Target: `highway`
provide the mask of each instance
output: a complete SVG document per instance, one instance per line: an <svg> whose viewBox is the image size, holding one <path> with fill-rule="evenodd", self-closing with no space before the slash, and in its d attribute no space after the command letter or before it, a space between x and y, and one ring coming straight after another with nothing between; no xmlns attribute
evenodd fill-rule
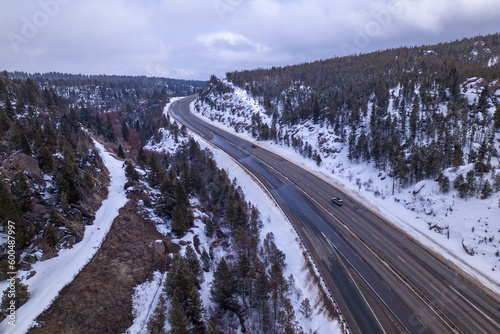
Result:
<svg viewBox="0 0 500 334"><path fill-rule="evenodd" d="M173 103L170 114L178 121L230 155L259 180L280 205L302 239L343 315L351 332L356 333L500 333L500 308L499 297L483 287L471 282L467 276L438 255L434 254L365 206L358 200L343 193L332 185L280 156L210 125L190 114L189 104L196 99L195 95ZM336 206L330 201L336 195L344 200L343 206Z"/></svg>

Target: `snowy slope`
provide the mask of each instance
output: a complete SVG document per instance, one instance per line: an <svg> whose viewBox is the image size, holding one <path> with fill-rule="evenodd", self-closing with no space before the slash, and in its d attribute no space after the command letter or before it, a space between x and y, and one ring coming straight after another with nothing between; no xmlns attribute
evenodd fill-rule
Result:
<svg viewBox="0 0 500 334"><path fill-rule="evenodd" d="M317 287L313 284L308 276L308 271L304 269L306 266L306 260L302 255L304 250L301 246L300 240L287 218L271 197L256 180L249 175L240 165L224 152L215 148L203 141L201 137L195 136L202 147L208 147L213 153L219 167L225 169L231 179L236 178L239 186L243 189L246 199L256 206L259 210L264 225L261 233L262 237L271 231L275 236L275 240L277 247L286 254L286 260L287 265L283 274L286 279L292 273L296 283L296 293L290 297L293 306L296 311L296 316L299 323L304 329L306 333L310 330L315 331L319 334L328 334L341 333L339 325L336 321L329 320L322 312L320 305L317 305L319 292ZM316 305L313 316L308 320L298 311L300 307L300 302L307 297L311 302L312 306ZM207 295L204 299L208 299Z"/></svg>
<svg viewBox="0 0 500 334"><path fill-rule="evenodd" d="M28 285L31 296L28 302L16 311L16 326L14 327L8 324L9 318L5 319L0 325L0 333L26 333L30 327L35 325L35 319L52 304L64 286L68 285L91 259L100 247L114 220L118 215L119 209L125 205L127 201L124 185L126 180L122 162L114 158L111 153L106 151L103 145L94 140L95 145L110 174L111 182L110 182L108 198L102 202L100 209L96 212L94 224L86 227L83 240L75 245L70 249L62 249L57 257L41 262L36 262L31 269L37 273L27 280L28 272L19 271L18 275L24 284Z"/></svg>
<svg viewBox="0 0 500 334"><path fill-rule="evenodd" d="M156 143L151 139L144 147L145 150L149 150L154 151L173 154L177 149L180 144L175 142L174 135L169 131L163 128L161 128L158 130L161 136L160 141ZM169 118L168 111L173 103L183 98L179 97L174 97L170 99L170 101L164 108L164 115Z"/></svg>
<svg viewBox="0 0 500 334"><path fill-rule="evenodd" d="M297 236L281 210L255 180L248 175L234 160L225 153L214 148L195 135L202 148L208 147L213 153L219 167L227 171L231 179L236 178L238 184L243 190L246 199L258 207L264 224L262 236L270 232L274 232L276 245L286 254L286 260L287 265L283 274L286 279L291 273L295 279L295 290L290 298L293 306L296 311L296 319L307 333L311 330L321 334L330 334L341 333L338 323L329 319L322 313L322 309L318 299L319 293L318 289L308 277L307 270L303 270L307 262L302 255L302 250ZM156 271L153 279L137 286L133 298L134 321L132 326L127 330L125 334L147 334L147 322L158 302L166 276ZM183 255L187 244L194 244L194 235L198 236L200 242L199 247L209 249L210 241L204 233L205 226L201 218L206 215L196 208L194 214L195 218L194 226L183 238L171 240L181 246L181 255ZM203 304L206 309L215 306L210 299L210 285L213 279L213 270L208 273L204 272L204 281L201 286L200 293ZM309 298L314 309L314 314L308 320L299 312L300 302L305 298ZM151 219L158 222L158 228L161 233L169 230L159 217L154 217L154 213L150 211ZM215 263L229 255L221 249L217 247L214 252ZM191 199L193 209L200 205L196 199ZM170 326L167 321L164 327L168 330ZM167 300L167 306L170 307L170 301Z"/></svg>
<svg viewBox="0 0 500 334"><path fill-rule="evenodd" d="M223 100L224 109L216 110L204 103L198 101L192 108L193 113L202 119L277 153L302 166L359 199L425 245L452 261L491 288L500 292L500 226L499 191L483 201L473 196L462 200L452 186L448 194L440 193L437 182L433 180L424 180L419 191L414 191L413 187L405 188L396 186L393 196L393 179L385 173L366 163L354 163L347 158L347 146L334 135L332 130L308 120L292 127L281 127L278 131L299 137L312 146L312 151L320 153L322 161L321 166L317 166L316 162L306 158L287 145L270 141L256 141L245 129L250 128L252 115L259 113L265 123L270 120L261 107L256 107L257 101L251 101L251 97L241 89L225 82L234 89L234 93L213 98ZM473 77L464 84L464 94L471 102L478 97L481 91L479 79ZM456 169L447 169L444 174L452 181L460 174L465 175L473 166L469 164ZM497 175L500 171L500 161L491 161L495 169ZM487 174L486 178L493 184L492 176ZM440 111L445 113L445 107Z"/></svg>
<svg viewBox="0 0 500 334"><path fill-rule="evenodd" d="M326 316L321 305L319 289L308 275L308 270L304 269L306 265L306 259L302 256L303 252L299 239L292 227L280 209L266 191L243 169L230 157L224 152L213 147L194 134L190 134L200 143L202 149L209 148L212 152L219 168L225 169L230 179L236 178L238 185L242 188L246 199L258 208L264 225L261 234L262 240L269 231L274 233L276 245L287 255L285 260L287 264L283 274L286 279L292 274L295 280L295 289L289 298L296 312L296 319L306 333L313 332L320 334L330 334L341 333L340 325ZM160 273L156 273L154 279L137 286L133 299L135 323L125 332L129 334L146 333L147 320L158 303L163 280ZM194 214L195 218L194 227L181 239L172 241L180 245L193 244L194 235L198 236L200 243L199 247L209 249L210 240L206 236L204 232L203 213L199 210L195 210ZM210 285L213 279L213 272L204 273L204 281L201 287L200 292L204 307L209 308L214 306L210 298ZM299 312L300 304L305 298L309 299L314 310L313 316L306 318ZM172 144L169 140L165 140L161 143L168 146L156 145L149 147L160 152L171 150L168 145ZM216 262L228 255L222 250L217 248L214 254ZM162 234L168 231L167 225L160 223L157 227ZM150 211L152 221L162 222L158 217L154 218L154 213ZM199 205L196 200L190 200L194 209ZM185 251L185 246L181 246L181 254ZM165 108L166 113L169 109L169 104ZM166 323L165 328L169 328L170 324Z"/></svg>
<svg viewBox="0 0 500 334"><path fill-rule="evenodd" d="M147 334L147 323L155 308L158 302L163 289L163 284L166 277L166 273L163 274L157 271L154 273L151 281L147 281L135 287L134 295L132 300L133 304L133 312L134 320L132 325L126 332L126 334Z"/></svg>

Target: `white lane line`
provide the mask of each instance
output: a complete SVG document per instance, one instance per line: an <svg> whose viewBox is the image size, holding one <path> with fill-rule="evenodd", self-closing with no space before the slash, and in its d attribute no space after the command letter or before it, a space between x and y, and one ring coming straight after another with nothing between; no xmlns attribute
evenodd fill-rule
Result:
<svg viewBox="0 0 500 334"><path fill-rule="evenodd" d="M351 281L354 285L365 302L366 306L369 308L373 316L379 325L379 327L385 334L387 333L381 323L371 306L366 299L365 295L361 294L361 290L349 271L346 270L347 276L348 274L351 280ZM334 244L326 236L322 231L321 233L326 241L330 246L332 249L334 253L339 253L347 262L368 286L376 295L380 298L378 295L358 271L353 266ZM392 311L383 300L382 301L391 312L393 312ZM401 326L404 328L404 325Z"/></svg>
<svg viewBox="0 0 500 334"><path fill-rule="evenodd" d="M472 322L476 327L478 329L483 333L485 334L489 334L488 333L484 331L480 328L476 322L472 321Z"/></svg>
<svg viewBox="0 0 500 334"><path fill-rule="evenodd" d="M435 287L435 286L430 283L429 284L430 286L440 294L442 292Z"/></svg>
<svg viewBox="0 0 500 334"><path fill-rule="evenodd" d="M482 311L472 303L465 297L452 286L450 286L450 290L451 289L460 296L470 305L485 317L491 321L497 328L500 328L500 325L490 317ZM480 327L476 325L478 328Z"/></svg>

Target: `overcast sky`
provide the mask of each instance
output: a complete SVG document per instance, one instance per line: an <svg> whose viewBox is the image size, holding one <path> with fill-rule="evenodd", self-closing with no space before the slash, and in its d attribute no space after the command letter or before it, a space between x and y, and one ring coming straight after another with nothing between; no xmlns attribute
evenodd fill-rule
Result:
<svg viewBox="0 0 500 334"><path fill-rule="evenodd" d="M410 46L451 41L461 38L500 32L500 0L221 0L3 0L0 4L0 70L34 72L46 72L53 71L70 73L162 76L187 79L208 79L211 74L222 76L229 71L294 64L356 53L363 53L406 45Z"/></svg>

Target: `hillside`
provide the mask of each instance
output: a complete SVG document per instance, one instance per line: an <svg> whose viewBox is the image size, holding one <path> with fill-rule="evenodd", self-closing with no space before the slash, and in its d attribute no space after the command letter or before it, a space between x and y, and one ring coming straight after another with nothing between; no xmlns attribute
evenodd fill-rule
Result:
<svg viewBox="0 0 500 334"><path fill-rule="evenodd" d="M20 267L29 268L34 261L53 257L59 249L68 248L82 239L84 226L92 223L100 203L107 195L108 175L91 137L81 126L76 112L60 103L54 102L53 96L47 97L32 80L18 82L11 80L4 72L0 76L0 116L1 120L0 139L0 153L1 157L0 180L1 203L0 214L3 227L6 231L8 219L16 223L16 248L18 256L27 249L40 251L25 258L19 263ZM6 272L6 258L2 258L2 273Z"/></svg>
<svg viewBox="0 0 500 334"><path fill-rule="evenodd" d="M353 195L367 200L375 210L380 211L415 237L449 257L461 261L498 283L500 223L498 217L500 183L498 154L500 147L500 67L498 63L500 34L436 45L396 49L287 67L228 73L223 81L212 77L208 88L201 94L194 108L207 119L248 136L298 163L302 164L338 184Z"/></svg>
<svg viewBox="0 0 500 334"><path fill-rule="evenodd" d="M107 194L108 174L94 146L92 136L99 136L123 158L136 155L138 150L154 135L163 124L163 107L171 94L189 94L202 86L204 82L139 77L89 76L52 73L32 75L20 72L11 73L3 72L0 76L0 132L1 178L0 182L2 201L0 215L5 230L8 219L16 222L17 246L18 251L40 251L38 258L54 256L60 248L69 248L81 240L85 225L92 224L95 212ZM29 268L29 263L22 264Z"/></svg>
<svg viewBox="0 0 500 334"><path fill-rule="evenodd" d="M163 108L171 93L190 93L204 83L165 79L135 78L131 77L81 76L53 73L45 75L1 72L0 77L0 283L3 292L9 272L25 272L24 280L36 276L37 267L69 249L79 248L84 236L95 222L98 210L107 197L110 184L110 175L100 153L104 148L98 148L96 138L123 159L127 156L135 157L142 142L147 142L163 123ZM77 265L69 266L66 275L58 275L70 281L80 269ZM7 299L3 298L0 319L3 320ZM18 308L26 301L17 298ZM37 304L50 303L50 299ZM87 256L91 257L92 251L87 251ZM71 262L78 263L77 256ZM76 273L70 272L74 266Z"/></svg>
<svg viewBox="0 0 500 334"><path fill-rule="evenodd" d="M186 129L172 122L167 112L172 93L191 94L201 83L137 77L93 77L53 73L39 75L0 73L1 156L0 181L1 190L0 219L4 227L0 232L0 266L2 298L0 331L8 333L102 332L139 333L172 328L183 328L195 333L210 331L239 331L304 333L312 331L328 333L342 331L338 311L316 276L314 268L281 213L244 172L239 170L218 152L213 153L188 136ZM9 258L12 231L15 231L15 258ZM262 212L246 198L247 194L262 208ZM225 169L218 167L213 154L218 156ZM9 289L16 289L16 297L9 297ZM7 308L15 301L15 311Z"/></svg>

